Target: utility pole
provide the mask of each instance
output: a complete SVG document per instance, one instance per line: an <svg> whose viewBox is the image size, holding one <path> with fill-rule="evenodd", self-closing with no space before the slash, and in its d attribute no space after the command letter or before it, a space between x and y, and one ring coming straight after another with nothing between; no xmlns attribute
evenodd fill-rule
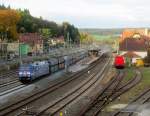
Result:
<svg viewBox="0 0 150 116"><path fill-rule="evenodd" d="M126 52L127 50L127 43L128 45L127 41L127 37L126 40Z"/></svg>
<svg viewBox="0 0 150 116"><path fill-rule="evenodd" d="M21 48L21 43L19 41L19 57L20 65L24 64L22 63L22 59Z"/></svg>
<svg viewBox="0 0 150 116"><path fill-rule="evenodd" d="M70 36L68 31L67 36L67 42L70 49L70 37L68 36Z"/></svg>
<svg viewBox="0 0 150 116"><path fill-rule="evenodd" d="M117 54L119 54L119 41L115 40L115 47L117 51Z"/></svg>

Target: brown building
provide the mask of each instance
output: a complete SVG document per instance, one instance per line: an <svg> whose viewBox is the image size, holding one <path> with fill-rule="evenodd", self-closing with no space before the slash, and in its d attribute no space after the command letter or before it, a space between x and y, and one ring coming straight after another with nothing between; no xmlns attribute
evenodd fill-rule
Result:
<svg viewBox="0 0 150 116"><path fill-rule="evenodd" d="M119 41L119 50L121 53L121 55L123 55L127 53L130 54L130 52L134 53L135 55L133 56L140 56L142 58L146 56L147 54L147 53L148 41L150 41L150 38L148 29L125 29L123 32ZM134 57L135 59L137 58L135 57Z"/></svg>
<svg viewBox="0 0 150 116"><path fill-rule="evenodd" d="M148 34L148 30L146 29L125 29L123 32L119 42L119 50L122 51L146 51L147 45L146 46L146 41L149 41L150 39L149 35Z"/></svg>

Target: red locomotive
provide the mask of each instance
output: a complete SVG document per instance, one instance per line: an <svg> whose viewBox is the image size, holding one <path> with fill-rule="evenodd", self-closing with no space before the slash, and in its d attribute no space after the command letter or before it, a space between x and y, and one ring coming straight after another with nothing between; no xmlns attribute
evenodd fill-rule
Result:
<svg viewBox="0 0 150 116"><path fill-rule="evenodd" d="M117 56L115 57L114 66L118 69L123 69L125 66L125 61L123 56Z"/></svg>

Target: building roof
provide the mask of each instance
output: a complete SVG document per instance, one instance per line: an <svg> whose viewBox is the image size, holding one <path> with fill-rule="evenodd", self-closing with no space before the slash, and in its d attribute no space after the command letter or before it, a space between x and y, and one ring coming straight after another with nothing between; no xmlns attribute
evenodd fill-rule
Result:
<svg viewBox="0 0 150 116"><path fill-rule="evenodd" d="M128 30L126 30L123 32L119 42L119 50L122 51L146 51L147 48L146 41L150 41L150 38L147 34L146 36L147 32L147 31L140 29L142 30L130 29Z"/></svg>
<svg viewBox="0 0 150 116"><path fill-rule="evenodd" d="M142 57L133 52L127 52L121 56L132 58L140 58Z"/></svg>
<svg viewBox="0 0 150 116"><path fill-rule="evenodd" d="M148 31L147 29L125 29L122 34L122 38L120 39L130 38L131 37L136 33L140 34L141 35L147 35Z"/></svg>
<svg viewBox="0 0 150 116"><path fill-rule="evenodd" d="M25 34L20 34L19 37L19 41L23 43L32 44L42 44L42 40L43 41L41 36L39 35L41 34L35 33L23 33Z"/></svg>

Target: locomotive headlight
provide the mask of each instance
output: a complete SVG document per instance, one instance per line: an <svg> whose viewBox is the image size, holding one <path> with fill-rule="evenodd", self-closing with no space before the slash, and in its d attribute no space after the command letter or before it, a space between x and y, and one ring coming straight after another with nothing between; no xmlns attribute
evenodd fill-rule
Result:
<svg viewBox="0 0 150 116"><path fill-rule="evenodd" d="M31 75L31 73L29 72L25 73L28 75L25 76L30 77Z"/></svg>
<svg viewBox="0 0 150 116"><path fill-rule="evenodd" d="M20 72L19 71L19 75L22 75L24 73Z"/></svg>
<svg viewBox="0 0 150 116"><path fill-rule="evenodd" d="M27 71L27 75L30 75L32 73L28 72Z"/></svg>

